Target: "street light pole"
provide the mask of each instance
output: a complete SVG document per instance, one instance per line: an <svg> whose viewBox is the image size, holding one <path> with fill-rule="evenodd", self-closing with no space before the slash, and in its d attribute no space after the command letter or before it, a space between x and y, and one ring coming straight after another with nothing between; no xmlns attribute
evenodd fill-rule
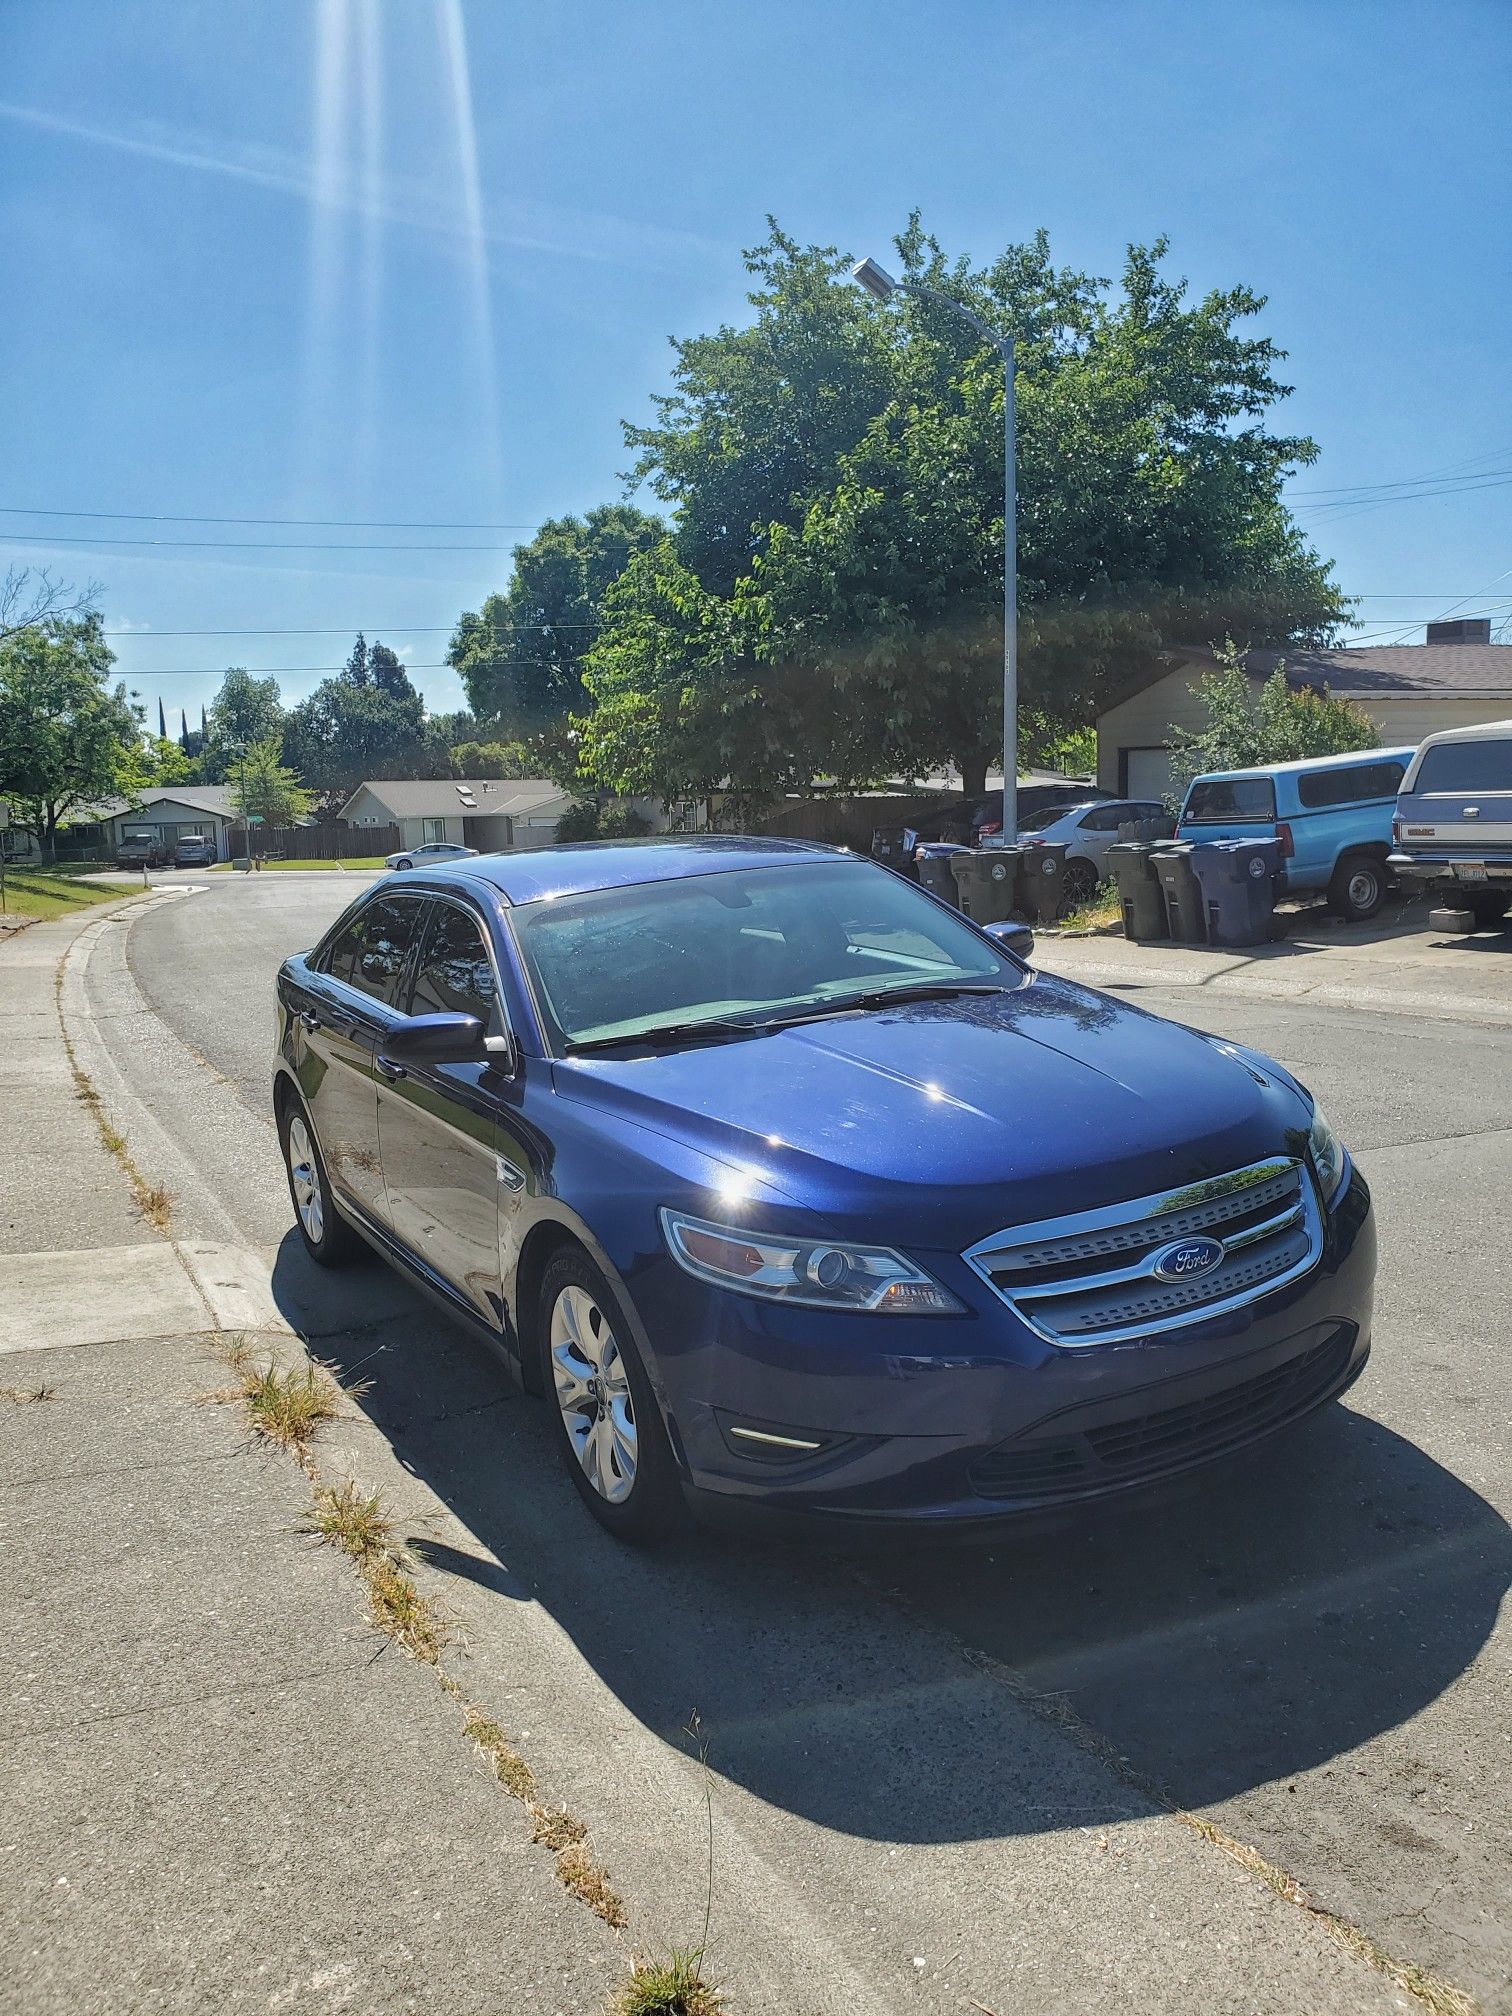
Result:
<svg viewBox="0 0 1512 2016"><path fill-rule="evenodd" d="M900 290L932 300L966 320L982 338L996 348L1003 360L1005 376L1004 431L1003 764L1003 838L1010 843L1017 834L1017 714L1018 710L1016 536L1016 361L1014 340L991 327L969 307L940 291L916 280L896 280L870 258L855 264L851 276L876 299L884 301Z"/></svg>

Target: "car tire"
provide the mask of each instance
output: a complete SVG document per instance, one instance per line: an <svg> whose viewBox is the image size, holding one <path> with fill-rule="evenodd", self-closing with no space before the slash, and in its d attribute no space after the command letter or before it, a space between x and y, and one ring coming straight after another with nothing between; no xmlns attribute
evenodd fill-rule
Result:
<svg viewBox="0 0 1512 2016"><path fill-rule="evenodd" d="M409 858L405 857L394 862L393 867L395 872L413 869L413 863Z"/></svg>
<svg viewBox="0 0 1512 2016"><path fill-rule="evenodd" d="M1099 879L1095 865L1084 858L1078 857L1065 862L1062 887L1062 910L1073 908L1089 900L1097 890Z"/></svg>
<svg viewBox="0 0 1512 2016"><path fill-rule="evenodd" d="M556 1438L575 1488L596 1519L615 1537L630 1544L649 1545L667 1538L683 1521L685 1509L671 1448L652 1387L620 1304L602 1274L580 1247L560 1250L548 1264L541 1284L538 1313L544 1387Z"/></svg>
<svg viewBox="0 0 1512 2016"><path fill-rule="evenodd" d="M331 1268L345 1266L361 1256L364 1247L359 1235L337 1212L332 1201L329 1182L313 1128L301 1100L290 1097L282 1103L279 1130L296 1227L307 1255L318 1265Z"/></svg>
<svg viewBox="0 0 1512 2016"><path fill-rule="evenodd" d="M1366 921L1379 911L1386 895L1386 874L1383 864L1372 855L1357 853L1344 856L1336 866L1329 888L1329 904L1340 916L1351 922Z"/></svg>
<svg viewBox="0 0 1512 2016"><path fill-rule="evenodd" d="M1478 893L1451 899L1463 903L1463 907L1469 910L1478 928L1494 928L1504 920L1509 906L1509 897L1494 893Z"/></svg>

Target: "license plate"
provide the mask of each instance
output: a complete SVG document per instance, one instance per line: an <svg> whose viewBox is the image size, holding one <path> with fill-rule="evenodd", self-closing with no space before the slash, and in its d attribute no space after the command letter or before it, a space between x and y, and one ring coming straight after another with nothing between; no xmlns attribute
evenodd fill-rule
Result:
<svg viewBox="0 0 1512 2016"><path fill-rule="evenodd" d="M1456 880L1464 883L1483 884L1488 880L1487 870L1484 862L1458 862L1453 865Z"/></svg>

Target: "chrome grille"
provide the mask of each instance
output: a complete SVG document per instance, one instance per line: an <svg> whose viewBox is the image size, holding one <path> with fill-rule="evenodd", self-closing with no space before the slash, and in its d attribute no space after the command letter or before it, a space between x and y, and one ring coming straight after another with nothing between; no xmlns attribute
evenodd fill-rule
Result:
<svg viewBox="0 0 1512 2016"><path fill-rule="evenodd" d="M1083 1347L1159 1333L1242 1305L1297 1278L1315 1265L1321 1252L1322 1226L1313 1186L1302 1163L1277 1157L1215 1178L1121 1206L1018 1227L983 1240L964 1258L1035 1333L1059 1346ZM1200 1276L1163 1280L1154 1271L1158 1258L1169 1246L1199 1236L1222 1246L1222 1257Z"/></svg>

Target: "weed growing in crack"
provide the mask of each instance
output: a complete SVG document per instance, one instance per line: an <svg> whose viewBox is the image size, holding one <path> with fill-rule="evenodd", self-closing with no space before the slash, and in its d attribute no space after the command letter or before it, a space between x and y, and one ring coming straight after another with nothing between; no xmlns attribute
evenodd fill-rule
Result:
<svg viewBox="0 0 1512 2016"><path fill-rule="evenodd" d="M561 1849L556 1856L556 1868L559 1879L567 1889L614 1929L623 1929L628 1922L623 1902L610 1884L606 1871L594 1861L584 1841L576 1841Z"/></svg>
<svg viewBox="0 0 1512 2016"><path fill-rule="evenodd" d="M419 1662L435 1666L449 1634L437 1610L420 1592L406 1568L403 1552L393 1541L393 1526L377 1493L367 1494L350 1478L339 1487L317 1486L306 1529L340 1550L354 1562L367 1590L371 1623Z"/></svg>
<svg viewBox="0 0 1512 2016"><path fill-rule="evenodd" d="M665 1961L638 1961L613 2004L613 2016L720 2016L722 2001L719 1991L703 1981L700 1971L700 1955L674 1950Z"/></svg>
<svg viewBox="0 0 1512 2016"><path fill-rule="evenodd" d="M0 1399L18 1406L25 1406L52 1401L58 1397L57 1390L42 1384L34 1389L21 1389L9 1387L0 1388Z"/></svg>
<svg viewBox="0 0 1512 2016"><path fill-rule="evenodd" d="M532 1801L536 1788L534 1776L528 1765L513 1748L497 1724L470 1705L464 1712L464 1734L471 1739L485 1758L501 1786L514 1797L527 1805Z"/></svg>

